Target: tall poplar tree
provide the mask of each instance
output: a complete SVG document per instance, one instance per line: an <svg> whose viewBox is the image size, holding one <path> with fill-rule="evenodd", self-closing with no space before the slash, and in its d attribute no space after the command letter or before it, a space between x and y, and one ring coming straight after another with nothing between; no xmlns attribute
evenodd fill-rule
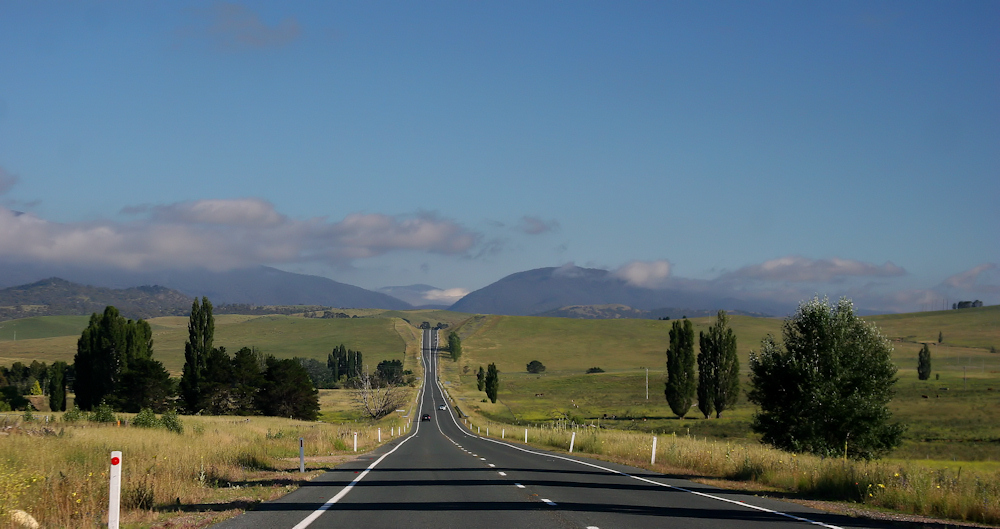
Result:
<svg viewBox="0 0 1000 529"><path fill-rule="evenodd" d="M665 386L665 397L673 412L682 419L691 407L696 388L694 369L695 360L694 349L694 334L693 327L690 321L685 318L681 321L674 321L669 332L670 345L667 354L667 366L668 376Z"/></svg>
<svg viewBox="0 0 1000 529"><path fill-rule="evenodd" d="M214 336L214 318L212 312L212 305L207 297L203 297L200 306L197 298L193 301L188 327L189 337L185 344L185 362L180 383L181 396L188 412L193 414L201 410L203 388L208 359L211 352Z"/></svg>
<svg viewBox="0 0 1000 529"><path fill-rule="evenodd" d="M719 310L716 323L708 331L699 333L700 351L698 357L699 376L698 387L699 408L707 419L714 410L717 419L724 410L731 408L737 401L740 389L739 374L740 367L737 352L736 336L728 324L728 317L725 311Z"/></svg>
<svg viewBox="0 0 1000 529"><path fill-rule="evenodd" d="M461 356L462 352L462 348L461 341L457 333L453 331L451 331L448 336L448 346L451 357L453 361L458 361Z"/></svg>
<svg viewBox="0 0 1000 529"><path fill-rule="evenodd" d="M485 389L487 396L491 401L492 403L496 403L499 386L499 372L494 362L488 366L485 378Z"/></svg>
<svg viewBox="0 0 1000 529"><path fill-rule="evenodd" d="M923 346L918 355L918 366L917 368L919 380L928 380L931 373L931 353L928 344L924 343Z"/></svg>

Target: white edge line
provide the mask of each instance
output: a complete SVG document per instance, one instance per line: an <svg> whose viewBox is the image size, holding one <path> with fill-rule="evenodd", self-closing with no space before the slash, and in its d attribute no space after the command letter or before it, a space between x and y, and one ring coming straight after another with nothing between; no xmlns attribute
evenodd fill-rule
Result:
<svg viewBox="0 0 1000 529"><path fill-rule="evenodd" d="M844 529L841 527L832 525L755 505L744 502L713 495L655 481L591 463L551 453L543 453L530 450L514 445L469 432L459 424L449 408L449 415L460 432L466 436L483 440L535 455L555 458L602 470L634 479L651 484L690 493L699 496L724 502L743 507L776 515L830 529ZM439 381L435 376L435 381L442 395L443 390Z"/></svg>
<svg viewBox="0 0 1000 529"><path fill-rule="evenodd" d="M354 487L358 483L373 469L387 457L397 450L416 435L420 427L420 422L416 422L416 426L407 437L391 450L385 453L370 465L354 480L312 513L291 529L304 529L310 525L321 515L348 494ZM418 416L420 416L422 411L423 395L426 390L426 365L424 379L418 399ZM423 345L421 339L421 361L423 357Z"/></svg>

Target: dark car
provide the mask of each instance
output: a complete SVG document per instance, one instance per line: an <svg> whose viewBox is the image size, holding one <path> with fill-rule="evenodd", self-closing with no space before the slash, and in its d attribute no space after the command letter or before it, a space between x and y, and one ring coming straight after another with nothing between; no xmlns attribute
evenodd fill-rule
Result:
<svg viewBox="0 0 1000 529"><path fill-rule="evenodd" d="M421 421L430 421L431 419L430 415L428 414L423 414Z"/></svg>

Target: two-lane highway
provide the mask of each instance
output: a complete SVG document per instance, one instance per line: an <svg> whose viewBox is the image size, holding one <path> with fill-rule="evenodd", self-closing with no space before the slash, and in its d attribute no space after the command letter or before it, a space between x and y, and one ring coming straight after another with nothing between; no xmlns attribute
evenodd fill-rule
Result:
<svg viewBox="0 0 1000 529"><path fill-rule="evenodd" d="M301 489L217 526L222 528L273 527L313 528L342 527L521 528L637 528L641 527L791 529L814 527L874 527L864 521L822 513L801 506L718 489L634 468L543 451L515 443L483 438L463 428L449 406L439 411L438 406L447 403L437 377L437 331L424 330L422 352L425 374L411 433L352 463L345 464L304 485ZM423 413L431 414L432 421L419 421Z"/></svg>

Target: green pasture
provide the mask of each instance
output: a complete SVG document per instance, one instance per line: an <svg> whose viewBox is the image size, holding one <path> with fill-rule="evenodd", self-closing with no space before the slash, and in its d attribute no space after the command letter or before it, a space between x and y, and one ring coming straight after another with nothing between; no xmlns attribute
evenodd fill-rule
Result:
<svg viewBox="0 0 1000 529"><path fill-rule="evenodd" d="M44 316L5 321L0 324L0 342L14 341L16 335L17 341L68 336L79 336L86 327L89 321L89 316Z"/></svg>

